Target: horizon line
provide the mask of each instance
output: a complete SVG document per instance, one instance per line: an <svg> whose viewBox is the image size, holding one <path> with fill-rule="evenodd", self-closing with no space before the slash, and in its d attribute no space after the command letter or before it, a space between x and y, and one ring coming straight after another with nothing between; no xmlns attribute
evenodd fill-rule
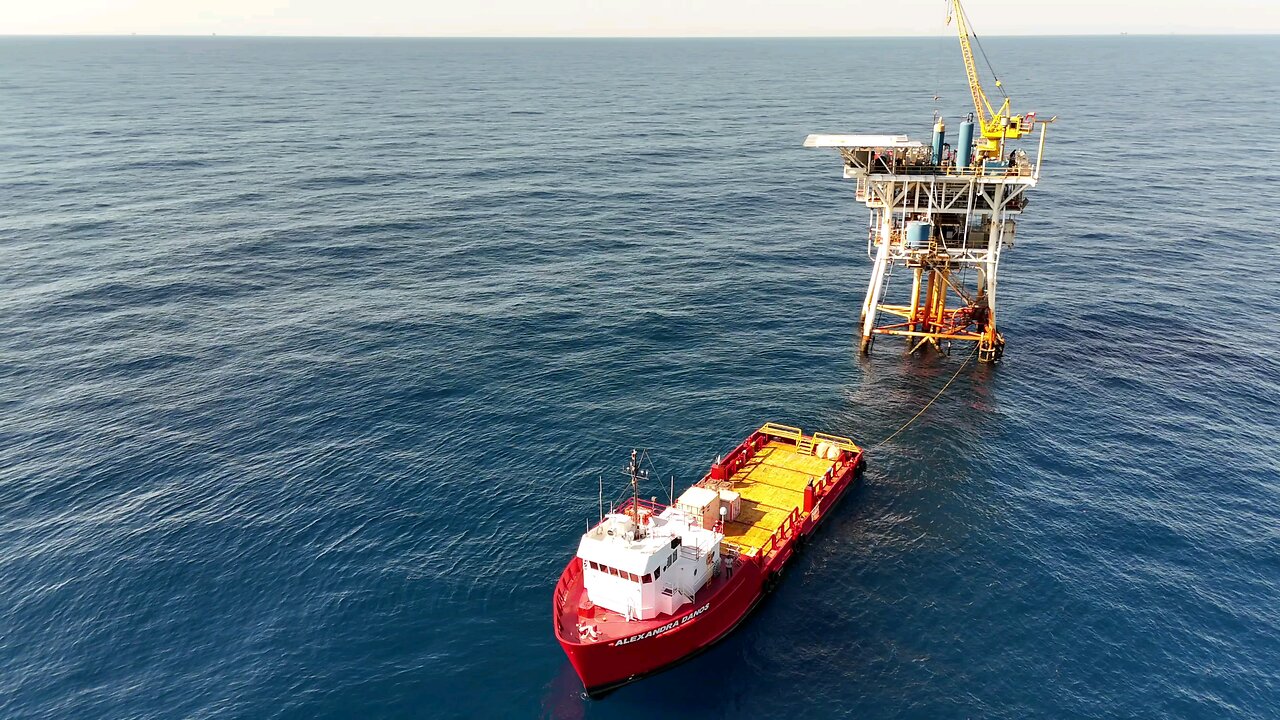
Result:
<svg viewBox="0 0 1280 720"><path fill-rule="evenodd" d="M173 38L292 39L445 40L842 40L875 39L955 39L947 34L872 35L309 35L186 33L0 33L0 38ZM1200 33L1176 32L1137 32L1119 31L1110 33L1061 33L985 34L983 38L1077 38L1116 37L1280 37L1280 32L1255 32L1251 31Z"/></svg>

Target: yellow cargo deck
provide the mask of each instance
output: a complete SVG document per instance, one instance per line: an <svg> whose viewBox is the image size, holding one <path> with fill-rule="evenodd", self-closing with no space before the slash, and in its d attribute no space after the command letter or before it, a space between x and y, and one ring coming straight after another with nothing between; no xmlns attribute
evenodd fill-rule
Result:
<svg viewBox="0 0 1280 720"><path fill-rule="evenodd" d="M736 520L725 524L725 540L745 551L763 547L794 509L803 509L804 491L810 480L819 478L836 463L807 453L797 452L797 445L772 439L731 477L735 491L741 494L741 508Z"/></svg>

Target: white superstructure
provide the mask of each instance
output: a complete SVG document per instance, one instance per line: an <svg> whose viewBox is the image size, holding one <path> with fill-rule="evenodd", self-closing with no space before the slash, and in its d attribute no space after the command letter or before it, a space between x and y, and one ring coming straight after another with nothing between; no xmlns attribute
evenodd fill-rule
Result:
<svg viewBox="0 0 1280 720"><path fill-rule="evenodd" d="M596 605L618 613L629 619L649 619L671 613L692 600L695 593L719 571L720 544L724 536L714 518L689 513L679 505L675 507L634 508L628 512L607 514L602 522L582 536L577 555L583 564L584 586L589 600Z"/></svg>

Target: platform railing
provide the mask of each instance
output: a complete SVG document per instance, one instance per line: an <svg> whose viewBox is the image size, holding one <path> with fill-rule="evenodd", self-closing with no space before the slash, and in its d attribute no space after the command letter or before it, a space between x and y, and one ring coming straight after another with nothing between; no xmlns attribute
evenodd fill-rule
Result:
<svg viewBox="0 0 1280 720"><path fill-rule="evenodd" d="M1038 178L1038 169L1042 150L1033 163L1029 158L1011 165L1004 161L995 166L987 166L979 162L966 166L957 166L953 162L935 163L931 162L913 163L897 158L888 161L883 160L865 167L859 166L858 183L854 193L862 200L866 190L864 182L866 176L895 175L990 179L1020 177Z"/></svg>
<svg viewBox="0 0 1280 720"><path fill-rule="evenodd" d="M900 175L908 175L990 179L1014 177L1035 177L1035 169L1033 165L1021 166L985 167L979 166L959 167L952 165L935 165L931 164L911 165L894 163L891 174ZM883 173L872 172L868 174L878 175Z"/></svg>

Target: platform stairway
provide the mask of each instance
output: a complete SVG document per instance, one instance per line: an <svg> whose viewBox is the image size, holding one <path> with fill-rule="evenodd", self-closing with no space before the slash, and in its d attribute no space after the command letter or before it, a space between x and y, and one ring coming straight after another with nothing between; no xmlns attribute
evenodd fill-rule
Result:
<svg viewBox="0 0 1280 720"><path fill-rule="evenodd" d="M812 437L804 436L803 435L797 440L796 449L796 453L803 455L813 455L813 443L814 441Z"/></svg>

